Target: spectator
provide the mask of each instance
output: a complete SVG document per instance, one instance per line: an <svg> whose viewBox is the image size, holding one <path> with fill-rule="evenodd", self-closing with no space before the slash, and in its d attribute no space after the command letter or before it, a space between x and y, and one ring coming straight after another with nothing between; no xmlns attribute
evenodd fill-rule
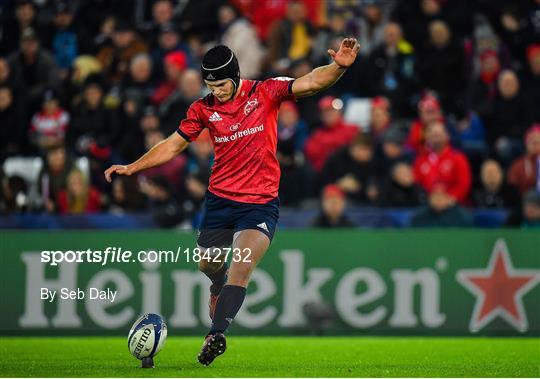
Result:
<svg viewBox="0 0 540 379"><path fill-rule="evenodd" d="M232 0L231 2L235 4L241 10L244 15L247 15L254 24L258 34L262 40L266 40L277 19L283 19L287 11L288 2L282 1L242 1ZM317 25L321 20L321 12L324 5L317 1L303 0L308 19ZM348 4L344 4L353 9L358 8L356 4ZM334 2L330 2L327 7L338 5ZM329 14L331 13L329 9Z"/></svg>
<svg viewBox="0 0 540 379"><path fill-rule="evenodd" d="M210 177L211 169L213 163L214 155L212 139L208 130L203 130L195 142L194 142L189 145L190 155L187 165L187 171L191 174L199 173L205 177Z"/></svg>
<svg viewBox="0 0 540 379"><path fill-rule="evenodd" d="M306 121L310 131L312 131L321 125L321 121L320 112L315 111L313 110L318 109L318 104L322 96L314 95L298 99L297 105L299 112L301 118ZM305 58L291 63L290 76L294 78L298 78L311 72L314 68L311 62ZM328 96L329 94L325 92L325 96Z"/></svg>
<svg viewBox="0 0 540 379"><path fill-rule="evenodd" d="M411 106L416 90L416 82L414 69L415 61L411 46L402 41L403 38L400 25L396 23L390 23L386 25L384 32L384 43L373 50L369 57L366 67L365 78L369 91L372 96L384 96L388 98L396 115L400 117L409 116L411 113Z"/></svg>
<svg viewBox="0 0 540 379"><path fill-rule="evenodd" d="M60 82L59 70L52 55L47 51L41 47L38 38L33 29L27 28L22 33L20 45L20 49L9 56L8 61L15 83L19 83L23 87L30 106L29 111L32 113L36 112L39 108L40 101L46 88L59 88Z"/></svg>
<svg viewBox="0 0 540 379"><path fill-rule="evenodd" d="M464 106L463 102L465 86L466 82L464 69L465 59L463 48L453 38L450 30L447 24L440 20L430 22L429 27L430 42L419 58L417 66L418 72L424 87L434 91L438 94L444 109L447 114L462 115L464 111Z"/></svg>
<svg viewBox="0 0 540 379"><path fill-rule="evenodd" d="M26 132L23 120L22 112L15 102L11 88L7 86L0 84L0 162L2 162L6 157L22 153Z"/></svg>
<svg viewBox="0 0 540 379"><path fill-rule="evenodd" d="M40 150L45 151L54 146L63 145L70 118L69 114L65 110L61 108L59 103L58 94L54 89L47 89L43 96L42 107L41 111L35 114L32 119L31 126L31 138Z"/></svg>
<svg viewBox="0 0 540 379"><path fill-rule="evenodd" d="M414 1L399 1L394 12L393 17L403 25L404 33L406 37L419 51L425 47L426 37L428 34L428 27L430 23L435 20L442 20L450 26L458 42L464 40L472 34L473 28L473 24L477 3L464 0L447 1L433 0L416 0Z"/></svg>
<svg viewBox="0 0 540 379"><path fill-rule="evenodd" d="M9 54L16 50L20 39L23 33L27 28L38 29L35 7L31 0L17 0L15 7L15 19L8 19L7 14L7 7L5 8L6 14L1 17L7 21L2 28L2 37L0 41L0 55ZM4 3L3 6L7 4Z"/></svg>
<svg viewBox="0 0 540 379"><path fill-rule="evenodd" d="M269 33L267 42L268 48L268 57L271 70L278 73L284 73L290 66L292 61L308 57L311 52L314 34L314 29L311 23L307 19L305 5L299 0L287 1L287 9L285 18L275 22Z"/></svg>
<svg viewBox="0 0 540 379"><path fill-rule="evenodd" d="M471 215L463 208L456 204L454 196L447 191L444 185L437 185L431 189L428 199L428 205L420 210L413 216L410 226L415 227L469 227L473 226L473 220Z"/></svg>
<svg viewBox="0 0 540 379"><path fill-rule="evenodd" d="M343 119L342 114L343 102L337 98L326 96L319 101L319 108L321 115L323 125L309 136L305 145L305 155L311 165L317 172L321 170L327 159L332 153L341 147L346 145L352 141L358 133L358 129L355 125L347 124Z"/></svg>
<svg viewBox="0 0 540 379"><path fill-rule="evenodd" d="M361 51L368 56L374 48L381 45L384 39L384 28L388 22L389 16L388 11L389 7L385 6L381 0L368 0L363 2L364 6L362 11L363 17L359 19L360 32L359 35L359 40L361 47Z"/></svg>
<svg viewBox="0 0 540 379"><path fill-rule="evenodd" d="M483 158L488 149L485 136L485 128L483 123L476 113L470 111L465 117L455 124L452 131L453 137L456 143L469 158L471 161Z"/></svg>
<svg viewBox="0 0 540 379"><path fill-rule="evenodd" d="M426 149L416 159L414 163L414 172L416 180L424 189L426 192L431 193L436 186L444 185L446 194L456 202L463 204L467 204L471 183L471 173L468 160L466 156L449 145L449 137L444 125L442 122L435 122L428 127L426 133Z"/></svg>
<svg viewBox="0 0 540 379"><path fill-rule="evenodd" d="M527 98L532 99L540 99L540 43L536 44L532 44L527 48L528 68L524 81L524 91ZM533 107L534 113L534 119L536 123L540 123L540 107Z"/></svg>
<svg viewBox="0 0 540 379"><path fill-rule="evenodd" d="M514 188L505 183L503 171L498 162L494 160L487 160L482 164L481 171L481 186L473 191L472 199L474 206L485 208L510 208L514 209L519 206L520 200L520 193Z"/></svg>
<svg viewBox="0 0 540 379"><path fill-rule="evenodd" d="M60 192L66 190L67 184L67 178L73 167L73 160L69 157L65 147L61 145L50 149L46 155L45 163L40 172L38 178L38 184L44 208L49 212L54 212L56 209L56 201Z"/></svg>
<svg viewBox="0 0 540 379"><path fill-rule="evenodd" d="M417 154L421 153L425 146L425 136L427 127L436 122L442 122L444 119L439 101L431 94L427 94L418 102L418 108L419 118L412 123L410 129L406 144Z"/></svg>
<svg viewBox="0 0 540 379"><path fill-rule="evenodd" d="M368 4L376 2L371 0L364 0L360 2L354 1L331 1L325 2L323 9L319 17L324 19L324 11L326 11L327 17L330 18L337 14L341 15L345 20L347 29L346 30L348 36L359 36L359 21L363 16L363 10ZM306 6L313 2L310 1L305 1ZM314 6L321 8L315 1ZM315 22L312 16L309 18Z"/></svg>
<svg viewBox="0 0 540 379"><path fill-rule="evenodd" d="M209 172L202 170L189 173L185 184L187 195L183 202L182 206L187 218L193 219L201 208L206 194L209 182Z"/></svg>
<svg viewBox="0 0 540 379"><path fill-rule="evenodd" d="M375 162L373 158L374 148L372 139L369 135L361 134L354 141L351 145L343 147L335 152L326 162L320 176L319 182L323 185L333 183L338 185L347 195L350 199L360 203L376 203L379 193L379 173Z"/></svg>
<svg viewBox="0 0 540 379"><path fill-rule="evenodd" d="M152 95L151 100L153 104L158 106L169 98L177 88L181 77L184 71L187 67L187 58L185 54L179 51L176 51L166 54L164 62L165 74L165 80L159 84Z"/></svg>
<svg viewBox="0 0 540 379"><path fill-rule="evenodd" d="M480 116L485 117L490 112L497 97L497 79L500 73L501 66L497 52L492 50L485 50L480 56L480 72L478 78L473 82L471 96L472 94L472 109L476 111Z"/></svg>
<svg viewBox="0 0 540 379"><path fill-rule="evenodd" d="M70 146L80 155L96 154L102 158L108 158L110 154L112 145L119 133L119 129L118 120L114 111L106 108L103 99L103 85L101 77L94 75L87 78L84 89L83 96L80 102L74 106L72 121L68 133L68 141Z"/></svg>
<svg viewBox="0 0 540 379"><path fill-rule="evenodd" d="M523 194L527 193L530 190L535 189L540 190L540 178L539 174L540 168L540 124L537 124L529 129L525 137L526 150L526 154L513 162L508 172L508 182L519 190Z"/></svg>
<svg viewBox="0 0 540 379"><path fill-rule="evenodd" d="M5 86L13 87L17 85L16 84L11 74L11 73L8 61L4 57L0 56L0 85Z"/></svg>
<svg viewBox="0 0 540 379"><path fill-rule="evenodd" d="M390 105L389 101L383 97L374 97L371 102L370 121L370 125L369 130L376 140L380 140L390 126L391 122Z"/></svg>
<svg viewBox="0 0 540 379"><path fill-rule="evenodd" d="M264 55L264 52L254 29L250 22L246 19L241 17L236 9L230 5L227 4L220 7L218 13L218 18L220 26L220 32L217 38L220 44L228 46L235 54L238 60L242 77L249 79L255 79L260 77Z"/></svg>
<svg viewBox="0 0 540 379"><path fill-rule="evenodd" d="M147 43L153 48L158 44L158 37L163 27L171 24L174 14L174 8L171 0L156 0L152 6L152 20L141 25L141 29L145 37Z"/></svg>
<svg viewBox="0 0 540 379"><path fill-rule="evenodd" d="M306 123L299 116L298 108L294 102L290 101L286 101L281 104L280 110L278 116L278 156L287 157L294 157L297 153L302 153L308 134L308 129Z"/></svg>
<svg viewBox="0 0 540 379"><path fill-rule="evenodd" d="M122 94L124 97L128 97L137 103L137 108L141 109L153 93L152 74L152 61L149 55L144 52L133 57L130 64L129 76L125 78L122 84Z"/></svg>
<svg viewBox="0 0 540 379"><path fill-rule="evenodd" d="M84 40L80 42L83 42L82 50L86 51L88 55L89 54L95 54L105 48L112 48L114 44L113 43L113 39L116 29L116 25L118 21L114 16L109 14L104 17L104 18L98 22L99 28L96 33L92 33ZM92 24L92 28L86 29L87 31L92 29L96 26Z"/></svg>
<svg viewBox="0 0 540 379"><path fill-rule="evenodd" d="M519 2L487 2L491 4L491 10L486 12L492 26L500 39L504 42L515 62L524 62L526 45L534 40L534 29L528 20L526 15L528 6L523 6L526 2L521 3Z"/></svg>
<svg viewBox="0 0 540 379"><path fill-rule="evenodd" d="M148 107L141 109L138 108L136 102L126 97L117 111L118 113L119 125L121 125L121 137L117 142L115 148L123 162L132 162L139 158L145 152L144 137L144 132L141 125L141 121L147 113L156 113L152 106L149 111ZM159 128L159 121L157 124Z"/></svg>
<svg viewBox="0 0 540 379"><path fill-rule="evenodd" d="M112 185L112 197L109 211L115 214L120 214L143 211L145 207L144 198L141 192L139 191L136 179L133 177L119 176L114 178Z"/></svg>
<svg viewBox="0 0 540 379"><path fill-rule="evenodd" d="M204 90L200 73L193 69L186 69L182 74L176 89L166 100L161 103L158 110L162 126L162 129L166 135L168 135L176 131L179 125L180 121L186 117L187 111L192 102L203 96Z"/></svg>
<svg viewBox="0 0 540 379"><path fill-rule="evenodd" d="M183 35L187 35L189 39L194 38L205 42L210 41L214 38L219 27L217 14L218 12L218 5L223 2L218 3L210 1L188 1L187 3L183 2L178 2L178 11L174 17L174 23L180 26L180 31ZM256 4L259 5L260 1Z"/></svg>
<svg viewBox="0 0 540 379"><path fill-rule="evenodd" d="M160 120L158 115L157 110L154 106L146 106L140 119L140 127L144 134L156 131L161 131L161 127Z"/></svg>
<svg viewBox="0 0 540 379"><path fill-rule="evenodd" d="M303 120L299 118L298 110L295 103L291 101L286 101L281 104L280 110L278 116L278 136L277 157L281 167L280 190L280 200L281 204L287 206L294 205L298 205L307 197L309 185L308 174L305 166L302 152L308 133L307 126Z"/></svg>
<svg viewBox="0 0 540 379"><path fill-rule="evenodd" d="M119 84L129 72L129 66L132 59L138 54L147 52L148 48L146 44L139 39L133 26L128 21L118 20L116 23L114 32L112 36L113 45L104 47L98 52L96 57L100 61L108 80L115 84Z"/></svg>
<svg viewBox="0 0 540 379"><path fill-rule="evenodd" d="M387 173L391 171L393 166L398 163L403 162L412 163L412 155L405 149L404 142L404 135L397 127L393 127L384 134L376 148L376 159L379 168L382 172Z"/></svg>
<svg viewBox="0 0 540 379"><path fill-rule="evenodd" d="M492 147L497 156L504 162L509 162L523 151L521 139L525 132L527 127L532 123L533 117L532 108L528 101L520 90L520 84L517 76L512 70L505 70L500 73L498 80L498 95L492 109L484 116L486 125L488 142Z"/></svg>
<svg viewBox="0 0 540 379"><path fill-rule="evenodd" d="M111 46L116 23L118 19L123 18L130 20L134 19L135 12L139 10L139 6L134 3L132 7L127 7L124 2L116 0L109 1L95 0L87 0L74 2L78 5L74 23L78 28L80 39L81 52L84 54L96 54L102 48L106 46Z"/></svg>
<svg viewBox="0 0 540 379"><path fill-rule="evenodd" d="M88 180L82 171L75 168L69 172L67 179L67 184L66 189L59 192L57 196L57 200L58 212L62 214L77 214L98 212L101 207L101 195L95 188L89 185Z"/></svg>
<svg viewBox="0 0 540 379"><path fill-rule="evenodd" d="M80 94L83 92L86 80L90 76L100 75L102 70L99 61L94 56L86 55L80 55L74 60L72 69L69 77L64 80L63 87L63 94L65 99L69 100L65 102L71 106L79 101Z"/></svg>
<svg viewBox="0 0 540 379"><path fill-rule="evenodd" d="M313 47L311 60L316 63L320 61L328 61L328 55L327 50L332 45L334 40L337 39L342 40L344 36L351 35L348 29L347 20L344 14L340 13L334 13L330 15L328 22L328 27L320 30L317 34ZM364 46L361 42L362 50L364 52Z"/></svg>
<svg viewBox="0 0 540 379"><path fill-rule="evenodd" d="M182 190L185 176L184 174L187 162L186 156L184 154L178 155L163 165L150 168L139 175L150 180L154 177L163 177L170 183L170 189L176 193ZM147 151L155 145L165 139L165 137L161 131L157 130L147 131L145 135L145 145Z"/></svg>
<svg viewBox="0 0 540 379"><path fill-rule="evenodd" d="M179 33L175 25L169 23L161 26L160 32L158 36L157 45L152 51L151 56L152 56L153 78L154 82L161 82L165 77L163 62L166 55L175 51L180 51L186 55L188 63L193 61L189 47L183 42Z"/></svg>
<svg viewBox="0 0 540 379"><path fill-rule="evenodd" d="M185 215L181 207L174 198L173 195L174 190L168 180L162 176L158 176L141 181L141 190L149 199L150 210L157 225L162 228L170 228L180 224L183 220Z"/></svg>
<svg viewBox="0 0 540 379"><path fill-rule="evenodd" d="M405 36L412 44L414 46L421 49L425 46L426 36L428 36L428 26L431 21L442 18L443 12L443 4L436 0L416 0L414 1L397 2L396 7L393 12L392 18L402 25Z"/></svg>
<svg viewBox="0 0 540 379"><path fill-rule="evenodd" d="M321 206L321 210L318 216L313 220L311 225L314 227L323 228L348 228L355 227L353 223L344 213L346 202L344 192L336 185L330 184L325 186L322 193Z"/></svg>
<svg viewBox="0 0 540 379"><path fill-rule="evenodd" d="M531 190L524 196L523 203L523 217L522 228L540 228L540 192L537 190Z"/></svg>
<svg viewBox="0 0 540 379"><path fill-rule="evenodd" d="M62 78L65 78L74 61L78 54L78 37L73 26L73 11L67 2L61 1L55 4L55 14L53 22L54 26L54 30L52 34L51 49L53 54L60 69L61 69L60 74Z"/></svg>
<svg viewBox="0 0 540 379"><path fill-rule="evenodd" d="M423 191L415 182L411 165L405 162L401 162L396 164L392 167L390 176L383 187L380 199L380 205L384 207L392 207L396 208L409 207L416 207L420 205L423 199Z"/></svg>

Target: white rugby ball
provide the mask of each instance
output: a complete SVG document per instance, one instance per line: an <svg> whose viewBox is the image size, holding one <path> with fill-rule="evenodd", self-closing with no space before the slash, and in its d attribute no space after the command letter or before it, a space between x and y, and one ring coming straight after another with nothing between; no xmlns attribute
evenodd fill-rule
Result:
<svg viewBox="0 0 540 379"><path fill-rule="evenodd" d="M163 319L160 315L152 313L148 313L136 320L130 330L128 337L128 349L132 355L139 359L156 356L162 348L165 342L167 335L167 328Z"/></svg>

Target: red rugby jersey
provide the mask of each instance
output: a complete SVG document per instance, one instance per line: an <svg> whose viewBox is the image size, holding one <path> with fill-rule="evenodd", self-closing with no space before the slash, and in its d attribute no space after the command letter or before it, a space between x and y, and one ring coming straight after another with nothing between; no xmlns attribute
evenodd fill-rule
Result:
<svg viewBox="0 0 540 379"><path fill-rule="evenodd" d="M293 78L278 77L261 81L243 80L237 97L231 101L221 103L211 94L194 102L188 110L186 118L181 122L177 132L188 141L194 141L204 128L208 128L214 145L215 158L208 190L217 195L238 202L263 204L277 197L280 178L280 167L276 157L277 139L277 114L282 101L294 99L292 91Z"/></svg>

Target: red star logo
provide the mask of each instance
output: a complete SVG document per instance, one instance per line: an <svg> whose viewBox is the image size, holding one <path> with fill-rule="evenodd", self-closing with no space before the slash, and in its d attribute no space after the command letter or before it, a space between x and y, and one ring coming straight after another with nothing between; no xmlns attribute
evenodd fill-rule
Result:
<svg viewBox="0 0 540 379"><path fill-rule="evenodd" d="M521 332L525 332L528 328L527 316L523 304L522 297L534 287L540 280L540 270L522 270L514 269L505 241L501 239L496 242L486 269L462 269L457 272L456 279L476 297L476 302L469 327L472 332L478 332L499 315L512 326Z"/></svg>

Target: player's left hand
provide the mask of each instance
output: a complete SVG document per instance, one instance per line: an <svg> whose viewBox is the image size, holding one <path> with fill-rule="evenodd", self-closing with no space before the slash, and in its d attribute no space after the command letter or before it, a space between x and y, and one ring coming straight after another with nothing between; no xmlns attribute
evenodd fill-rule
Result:
<svg viewBox="0 0 540 379"><path fill-rule="evenodd" d="M331 56L335 63L339 65L340 67L347 68L353 64L360 50L360 45L355 38L345 38L341 43L339 50L336 52L332 49L328 49L328 54Z"/></svg>

